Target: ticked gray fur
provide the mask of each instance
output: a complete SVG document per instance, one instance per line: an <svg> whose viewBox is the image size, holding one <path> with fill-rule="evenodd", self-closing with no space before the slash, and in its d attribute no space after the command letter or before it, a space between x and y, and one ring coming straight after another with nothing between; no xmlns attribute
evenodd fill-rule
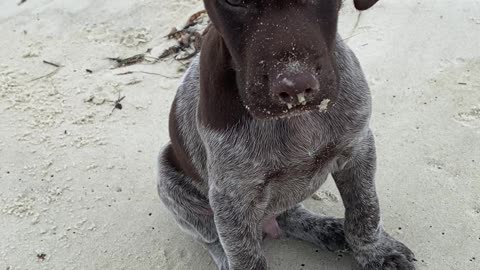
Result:
<svg viewBox="0 0 480 270"><path fill-rule="evenodd" d="M221 270L268 269L261 247L263 234L262 222L275 217L284 234L313 243L326 250L335 251L350 249L360 269L414 269L414 255L406 246L392 238L383 230L374 180L376 162L374 139L369 127L371 111L371 96L361 68L353 52L337 36L336 55L339 77L339 96L334 107L326 111L316 111L289 118L272 120L248 120L229 130L217 131L197 122L197 111L199 96L199 59L194 60L177 92L175 115L182 140L192 163L203 181L195 181L177 171L168 163L164 152L160 155L158 189L161 199L174 216L179 225L206 247ZM317 215L303 208L300 203L314 193L325 181L330 173L334 176L345 206L345 220Z"/></svg>

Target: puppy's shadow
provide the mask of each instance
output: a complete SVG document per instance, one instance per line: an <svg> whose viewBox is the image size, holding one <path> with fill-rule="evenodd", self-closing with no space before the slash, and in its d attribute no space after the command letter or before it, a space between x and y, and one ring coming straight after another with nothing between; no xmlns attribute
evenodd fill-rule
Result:
<svg viewBox="0 0 480 270"><path fill-rule="evenodd" d="M285 238L278 240L265 240L264 245L263 243L267 259L272 270L273 269L285 270L287 269L316 270L320 269L325 270L352 270L353 260L349 254L338 254L322 250L309 243L292 239Z"/></svg>
<svg viewBox="0 0 480 270"><path fill-rule="evenodd" d="M320 270L352 270L353 258L348 254L338 254L322 250L309 243L289 238L284 238L277 240L271 240L267 238L263 243L263 249L271 270ZM192 238L177 228L173 222L167 221L163 221L168 224L170 230L164 231L158 236L163 239L157 239L153 242L160 244L160 249L151 248L158 251L153 252L152 263L157 264L160 269L191 270L217 270L216 266L206 249Z"/></svg>
<svg viewBox="0 0 480 270"><path fill-rule="evenodd" d="M309 243L292 239L285 238L277 240L270 240L266 239L263 243L263 249L271 270L277 270L352 270L353 260L351 256L347 254L340 255L319 249ZM174 241L163 247L161 254L165 258L158 260L163 262L163 266L159 269L192 270L217 270L217 267L206 250L189 236L181 234L174 234Z"/></svg>

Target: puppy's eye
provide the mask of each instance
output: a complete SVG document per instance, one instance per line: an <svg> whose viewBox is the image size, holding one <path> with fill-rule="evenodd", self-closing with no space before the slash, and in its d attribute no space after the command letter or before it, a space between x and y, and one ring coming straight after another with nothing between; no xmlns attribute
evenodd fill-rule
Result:
<svg viewBox="0 0 480 270"><path fill-rule="evenodd" d="M244 4L244 0L226 0L227 3L232 6L242 6Z"/></svg>

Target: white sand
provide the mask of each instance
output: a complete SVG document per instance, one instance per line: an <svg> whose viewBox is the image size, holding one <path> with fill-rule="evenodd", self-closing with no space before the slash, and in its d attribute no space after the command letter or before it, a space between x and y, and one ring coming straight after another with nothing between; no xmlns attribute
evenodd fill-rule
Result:
<svg viewBox="0 0 480 270"><path fill-rule="evenodd" d="M181 25L189 15L198 9L199 0L29 0L19 7L16 0L1 0L0 8L0 269L215 269L206 251L178 229L158 199L154 184L155 157L160 146L168 141L167 127L168 113L178 80L143 74L115 75L130 70L152 71L179 78L179 63L168 61L153 65L137 65L119 70L111 70L106 57L134 55L152 47L166 46L163 37L172 26ZM353 29L357 13L348 5L342 17L342 32L359 56L371 85L375 102L373 123L378 145L378 190L381 199L385 226L394 236L408 244L417 253L419 269L480 269L480 2L476 0L407 1L383 0L374 9L363 14L357 28ZM265 242L266 253L273 269L350 269L351 259L317 251L312 245L290 240ZM343 209L334 186L330 180L314 199L305 204L319 213L342 215ZM125 97L122 110L109 115L119 94ZM51 76L30 82L56 69L41 60L58 63L64 66ZM86 73L85 69L93 69L93 74Z"/></svg>

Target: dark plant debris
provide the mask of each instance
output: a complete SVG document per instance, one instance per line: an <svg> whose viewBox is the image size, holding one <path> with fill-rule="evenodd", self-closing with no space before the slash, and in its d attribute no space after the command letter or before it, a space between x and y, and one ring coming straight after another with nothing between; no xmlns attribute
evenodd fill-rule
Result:
<svg viewBox="0 0 480 270"><path fill-rule="evenodd" d="M123 109L123 105L120 103L127 97L125 96L120 97L120 94L119 97L114 103L114 109L113 107L112 114L116 109L121 110Z"/></svg>
<svg viewBox="0 0 480 270"><path fill-rule="evenodd" d="M38 260L43 261L46 259L47 255L45 253L41 253L36 255Z"/></svg>
<svg viewBox="0 0 480 270"><path fill-rule="evenodd" d="M139 54L126 58L110 58L112 57L106 58L109 60L117 62L115 63L117 64L115 68L119 68L129 66L143 62L145 59L145 54Z"/></svg>
<svg viewBox="0 0 480 270"><path fill-rule="evenodd" d="M172 79L176 79L178 77L173 77L164 75L159 73L143 71L129 71L125 72L116 74L117 76L128 75L136 73L140 73L144 74L160 76L166 78Z"/></svg>
<svg viewBox="0 0 480 270"><path fill-rule="evenodd" d="M152 49L150 48L144 53L137 54L127 58L113 57L108 57L107 59L115 62L113 69L125 67L141 63L148 60L151 63L155 63L163 59L170 57L185 64L183 61L187 61L193 58L199 53L204 35L208 30L209 19L205 10L202 10L190 16L185 25L182 29L173 28L169 34L164 37L170 40L174 40L178 43L164 50L160 55L152 56ZM144 73L163 76L164 75L144 72L141 73ZM129 73L116 74L119 75L125 75ZM87 69L88 74L93 72Z"/></svg>
<svg viewBox="0 0 480 270"><path fill-rule="evenodd" d="M166 38L170 40L176 40L178 44L170 47L163 52L159 57L159 59L164 59L173 55L175 60L182 61L188 60L192 58L198 54L200 50L202 42L202 38L206 31L201 34L201 24L209 20L205 10L202 10L190 16L185 26L181 29L173 28Z"/></svg>
<svg viewBox="0 0 480 270"><path fill-rule="evenodd" d="M56 68L60 68L61 66L62 65L58 64L45 60L43 60L43 63L56 67Z"/></svg>

